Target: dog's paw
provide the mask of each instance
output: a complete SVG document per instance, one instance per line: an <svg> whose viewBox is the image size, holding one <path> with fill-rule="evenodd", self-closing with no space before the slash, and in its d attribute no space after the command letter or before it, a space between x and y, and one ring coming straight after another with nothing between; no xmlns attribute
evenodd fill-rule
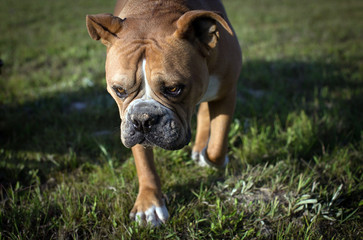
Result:
<svg viewBox="0 0 363 240"><path fill-rule="evenodd" d="M204 167L211 167L219 169L222 169L226 167L229 162L229 159L227 155L225 156L225 160L223 164L224 165L217 165L209 160L206 154L206 148L204 148L201 152L197 152L193 151L191 156L192 158L199 166Z"/></svg>
<svg viewBox="0 0 363 240"><path fill-rule="evenodd" d="M199 164L199 160L200 162L199 158L200 152L196 151L192 151L191 157L193 161L194 161Z"/></svg>
<svg viewBox="0 0 363 240"><path fill-rule="evenodd" d="M130 213L130 218L135 221L144 226L144 225L148 224L153 227L157 227L166 222L169 217L169 214L163 199L156 197L157 195L149 192L141 192L138 196L133 208Z"/></svg>

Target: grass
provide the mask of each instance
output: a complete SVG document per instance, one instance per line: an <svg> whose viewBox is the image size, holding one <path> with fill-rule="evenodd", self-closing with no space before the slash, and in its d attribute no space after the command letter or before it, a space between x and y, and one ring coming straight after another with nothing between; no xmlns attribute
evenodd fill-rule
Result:
<svg viewBox="0 0 363 240"><path fill-rule="evenodd" d="M0 1L0 58L3 63L0 76L0 239L363 239L363 187L362 183L363 135L362 123L363 87L362 21L363 5L361 1L327 1L248 0L244 1L230 0L224 2L243 49L244 63L239 83L238 103L234 121L229 135L231 164L223 171L198 168L190 159L191 145L173 153L155 148L157 165L171 218L168 223L157 229L143 228L130 221L128 215L136 197L138 185L133 160L129 150L123 147L119 139L119 119L116 105L105 90L104 70L105 48L89 38L85 26L85 15L91 13L112 12L114 1L47 1L37 0L29 2L17 1Z"/></svg>

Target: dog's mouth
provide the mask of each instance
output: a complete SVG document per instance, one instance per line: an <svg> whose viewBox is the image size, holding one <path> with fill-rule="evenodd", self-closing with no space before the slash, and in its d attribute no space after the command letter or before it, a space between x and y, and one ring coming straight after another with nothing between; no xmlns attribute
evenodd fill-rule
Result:
<svg viewBox="0 0 363 240"><path fill-rule="evenodd" d="M186 134L180 129L177 131L168 130L164 131L160 131L161 129L164 130L163 128L156 128L155 132L151 132L146 134L138 132L132 135L125 129L121 133L121 138L122 142L126 147L130 148L137 144L142 145L146 147L152 147L156 146L168 150L177 150L182 148L190 142L191 136L190 129Z"/></svg>
<svg viewBox="0 0 363 240"><path fill-rule="evenodd" d="M156 145L154 144L149 141L144 137L145 138L142 138L138 144L142 145L146 147L150 147Z"/></svg>

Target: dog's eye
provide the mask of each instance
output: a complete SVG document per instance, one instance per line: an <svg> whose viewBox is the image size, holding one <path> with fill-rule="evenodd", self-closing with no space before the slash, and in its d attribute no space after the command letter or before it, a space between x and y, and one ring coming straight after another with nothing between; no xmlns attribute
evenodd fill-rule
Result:
<svg viewBox="0 0 363 240"><path fill-rule="evenodd" d="M182 90L182 87L180 86L174 86L172 87L166 87L165 89L165 93L170 96L175 97L176 97L181 94Z"/></svg>
<svg viewBox="0 0 363 240"><path fill-rule="evenodd" d="M126 90L120 87L113 87L114 90L116 94L119 98L125 98L127 95Z"/></svg>
<svg viewBox="0 0 363 240"><path fill-rule="evenodd" d="M176 92L177 91L177 87L173 87L167 90L170 92Z"/></svg>

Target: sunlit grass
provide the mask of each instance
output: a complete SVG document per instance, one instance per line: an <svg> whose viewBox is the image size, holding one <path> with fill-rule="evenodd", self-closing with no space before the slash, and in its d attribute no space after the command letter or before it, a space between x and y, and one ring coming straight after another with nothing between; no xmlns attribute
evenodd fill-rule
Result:
<svg viewBox="0 0 363 240"><path fill-rule="evenodd" d="M137 195L138 185L132 154L120 142L117 106L105 90L104 69L105 49L103 45L89 39L85 25L85 14L112 12L114 1L0 1L0 58L3 63L0 73L0 239L361 239L363 235L362 221L363 191L362 180L363 136L361 107L363 103L362 73L362 32L360 28L363 5L360 1L299 1L277 0L248 1L229 0L223 1L243 48L244 64L239 83L236 113L229 135L229 155L231 162L224 171L198 168L190 158L191 144L178 152L155 149L156 162L171 218L165 225L157 229L138 226L127 217Z"/></svg>

